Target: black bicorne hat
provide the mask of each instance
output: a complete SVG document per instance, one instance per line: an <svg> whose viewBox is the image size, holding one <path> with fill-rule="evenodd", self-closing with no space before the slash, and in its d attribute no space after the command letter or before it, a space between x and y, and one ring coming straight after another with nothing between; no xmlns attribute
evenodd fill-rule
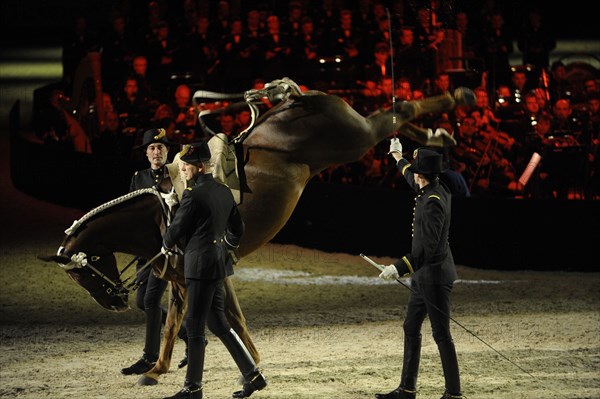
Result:
<svg viewBox="0 0 600 399"><path fill-rule="evenodd" d="M415 152L415 156L410 168L408 169L414 173L417 173L425 175L435 174L439 174L443 172L442 162L443 158L441 154L434 150L426 148L418 148Z"/></svg>
<svg viewBox="0 0 600 399"><path fill-rule="evenodd" d="M133 149L138 149L145 148L149 145L155 143L160 143L169 146L173 144L168 139L166 135L166 130L162 128L152 129L146 131L143 135L142 144Z"/></svg>
<svg viewBox="0 0 600 399"><path fill-rule="evenodd" d="M189 144L184 145L182 149L179 154L181 161L192 164L196 164L201 162L210 161L211 156L210 148L205 140L201 140L201 141Z"/></svg>

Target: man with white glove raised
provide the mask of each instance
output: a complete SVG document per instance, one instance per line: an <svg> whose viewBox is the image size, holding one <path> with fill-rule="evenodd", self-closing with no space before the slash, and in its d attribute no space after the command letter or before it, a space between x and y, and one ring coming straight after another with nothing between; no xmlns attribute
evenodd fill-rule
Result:
<svg viewBox="0 0 600 399"><path fill-rule="evenodd" d="M402 156L402 146L398 138L392 138L389 152L397 162L397 166L408 183L417 193L413 217L413 228L411 251L393 264L385 266L379 277L385 280L393 280L405 275L411 275L410 295L404 324L404 357L400 385L389 393L374 395L378 399L415 399L417 390L416 384L419 368L421 345L421 326L428 315L431 325L433 338L437 344L445 380L445 391L441 399L462 399L462 395L457 357L450 330L450 295L454 282L457 278L453 256L448 242L451 210L451 193L439 180L439 176L442 172L442 155L432 149L420 148L415 151L412 164Z"/></svg>

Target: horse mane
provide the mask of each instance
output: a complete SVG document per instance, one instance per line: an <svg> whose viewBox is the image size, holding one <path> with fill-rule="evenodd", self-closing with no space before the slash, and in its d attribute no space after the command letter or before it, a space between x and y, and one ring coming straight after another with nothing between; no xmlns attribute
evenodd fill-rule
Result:
<svg viewBox="0 0 600 399"><path fill-rule="evenodd" d="M100 213L110 208L145 194L152 194L156 196L163 207L163 211L165 211L161 196L157 189L153 187L154 188L147 188L136 190L122 196L116 198L94 208L85 214L79 219L74 221L72 225L67 229L65 230L65 234L69 236L73 235L77 230L81 226L90 219Z"/></svg>

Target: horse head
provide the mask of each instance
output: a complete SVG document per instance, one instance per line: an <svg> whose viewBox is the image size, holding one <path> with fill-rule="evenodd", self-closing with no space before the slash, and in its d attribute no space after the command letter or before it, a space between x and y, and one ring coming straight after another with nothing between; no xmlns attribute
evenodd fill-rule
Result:
<svg viewBox="0 0 600 399"><path fill-rule="evenodd" d="M120 312L129 309L128 300L129 291L124 287L120 277L115 256L111 253L104 253L100 255L88 255L82 252L69 256L62 245L57 255L49 256L38 256L39 259L49 262L52 261L58 263L72 280L87 291L96 302L104 308L108 310ZM65 240L69 241L69 237Z"/></svg>
<svg viewBox="0 0 600 399"><path fill-rule="evenodd" d="M128 309L129 286L122 279L123 271L119 271L115 255L118 252L149 259L160 251L161 239L161 226L165 222L161 197L154 189L143 189L115 199L94 209L75 222L65 231L66 235L56 254L52 256L38 257L43 260L57 262L70 278L87 291L98 304L111 311L123 311Z"/></svg>

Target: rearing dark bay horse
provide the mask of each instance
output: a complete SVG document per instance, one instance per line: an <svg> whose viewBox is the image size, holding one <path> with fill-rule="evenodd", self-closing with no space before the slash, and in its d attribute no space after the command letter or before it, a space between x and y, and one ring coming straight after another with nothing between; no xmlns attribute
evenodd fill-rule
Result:
<svg viewBox="0 0 600 399"><path fill-rule="evenodd" d="M403 102L395 105L395 109L377 112L364 118L341 98L315 91L301 93L296 84L286 78L269 83L264 91L247 92L246 98L269 97L280 102L257 119L256 124L237 143L243 155L243 172L247 188L239 207L247 228L240 244L240 254L242 258L270 241L287 222L309 180L323 170L332 165L354 162L363 157L369 149L391 135L394 129L423 145L447 146L455 143L451 136L436 136L407 122L421 115L448 111L458 104L473 105L474 95L469 89L457 89L454 97L448 93L418 101ZM127 310L127 290L122 286L113 252L127 253L153 260L152 266L156 273L164 273L163 277L171 282L168 313L160 356L155 367L138 380L141 385L157 384L158 377L168 371L175 339L185 311L185 289L181 259L171 259L171 265L165 267L164 257L158 256L166 220L163 202L152 191L121 197L108 203L100 210L69 229L57 255L43 259L56 261L105 308L112 310ZM239 307L231 282L226 279L226 314L230 323L244 342L258 363L258 354L248 334L244 317Z"/></svg>

